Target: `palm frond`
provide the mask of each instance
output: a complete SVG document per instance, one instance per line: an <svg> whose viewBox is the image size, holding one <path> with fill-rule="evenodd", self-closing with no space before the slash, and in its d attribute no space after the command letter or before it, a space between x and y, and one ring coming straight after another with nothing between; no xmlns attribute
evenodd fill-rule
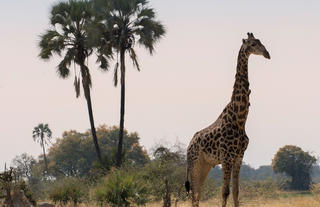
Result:
<svg viewBox="0 0 320 207"><path fill-rule="evenodd" d="M136 70L140 71L140 67L137 59L137 56L133 48L129 48L129 53L131 58L133 62L133 65L138 69Z"/></svg>
<svg viewBox="0 0 320 207"><path fill-rule="evenodd" d="M58 69L57 71L60 77L62 78L66 78L68 77L70 72L69 68L71 64L75 57L76 53L75 49L73 48L69 48L63 59L59 64L57 68Z"/></svg>
<svg viewBox="0 0 320 207"><path fill-rule="evenodd" d="M109 62L107 58L103 55L102 54L98 54L98 57L96 62L99 63L100 63L99 68L106 71L109 69Z"/></svg>
<svg viewBox="0 0 320 207"><path fill-rule="evenodd" d="M158 21L155 21L151 19L145 18L142 19L134 23L137 29L134 31L136 35L137 35L141 38L138 41L138 42L149 50L150 54L152 54L154 49L154 45L165 33L165 29L163 25Z"/></svg>
<svg viewBox="0 0 320 207"><path fill-rule="evenodd" d="M64 43L64 39L57 31L53 30L48 30L45 34L41 35L40 38L41 39L39 43L40 51L39 57L43 59L49 59L51 56L52 58L53 53L58 53L56 54L60 55L62 48L63 50L65 46Z"/></svg>
<svg viewBox="0 0 320 207"><path fill-rule="evenodd" d="M76 98L78 98L80 95L80 77L75 76L74 85L76 94Z"/></svg>
<svg viewBox="0 0 320 207"><path fill-rule="evenodd" d="M47 141L51 141L50 140L52 137L52 133L48 125L49 124L46 124L40 123L38 126L34 127L33 132L32 131L34 141L40 143L41 146L48 143Z"/></svg>
<svg viewBox="0 0 320 207"><path fill-rule="evenodd" d="M153 9L151 8L142 8L141 10L137 15L138 18L149 18L151 19L155 17L155 13Z"/></svg>

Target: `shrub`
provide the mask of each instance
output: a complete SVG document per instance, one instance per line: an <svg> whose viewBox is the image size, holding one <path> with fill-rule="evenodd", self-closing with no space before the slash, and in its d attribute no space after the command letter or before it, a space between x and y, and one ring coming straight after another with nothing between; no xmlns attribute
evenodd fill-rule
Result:
<svg viewBox="0 0 320 207"><path fill-rule="evenodd" d="M259 198L268 199L272 198L274 199L279 197L279 184L275 182L276 181L269 179L271 180L259 181L244 181L240 183L240 198L243 200L253 200Z"/></svg>
<svg viewBox="0 0 320 207"><path fill-rule="evenodd" d="M75 207L78 203L82 203L83 202L86 195L85 191L83 190L84 188L82 181L76 178L65 178L55 183L49 194L49 198L55 203L60 203L60 205L65 205L70 202L72 202Z"/></svg>
<svg viewBox="0 0 320 207"><path fill-rule="evenodd" d="M108 204L114 207L124 207L145 205L148 201L148 191L144 184L134 176L129 174L123 170L113 170L103 181L101 184L96 187L93 191L93 196L96 201L101 204Z"/></svg>
<svg viewBox="0 0 320 207"><path fill-rule="evenodd" d="M315 200L320 203L320 183L316 183L318 184L314 184L310 186L310 190Z"/></svg>
<svg viewBox="0 0 320 207"><path fill-rule="evenodd" d="M215 196L219 195L220 197L220 193L221 185L220 185L215 181L213 177L209 176L208 177L204 185L201 195L201 200L204 201L208 200L214 197Z"/></svg>

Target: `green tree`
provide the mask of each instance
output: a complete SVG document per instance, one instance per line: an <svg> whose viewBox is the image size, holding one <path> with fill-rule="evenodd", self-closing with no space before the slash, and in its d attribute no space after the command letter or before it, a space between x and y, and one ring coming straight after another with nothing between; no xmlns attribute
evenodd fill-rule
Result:
<svg viewBox="0 0 320 207"><path fill-rule="evenodd" d="M299 147L292 145L286 145L278 150L274 157L272 161L272 166L273 170L277 173L284 173L290 177L291 177L291 188L297 190L308 190L311 182L310 173L313 166L316 162L316 157L312 156L307 152L305 152Z"/></svg>
<svg viewBox="0 0 320 207"><path fill-rule="evenodd" d="M50 158L49 167L49 171L51 175L56 177L73 176L87 176L91 173L94 166L95 156L91 135L89 131L82 133L72 130L63 133L62 137L57 139L57 140L49 149L48 157ZM137 133L129 133L125 130L124 136L125 138L124 147L126 162L128 165L141 166L148 162L149 158L146 152L139 143L140 138ZM105 124L97 128L97 132L101 149L109 155L106 164L104 167L109 168L115 163L115 154L118 137L119 129L118 127L107 127Z"/></svg>
<svg viewBox="0 0 320 207"><path fill-rule="evenodd" d="M146 181L150 183L151 186L150 189L151 194L157 199L161 199L163 202L163 207L171 207L171 201L175 196L177 204L179 199L184 199L186 195L184 188L185 175L186 163L185 150L181 146L177 145L176 147L169 148L162 146L157 147L153 153L154 159L144 167L142 171L142 175Z"/></svg>
<svg viewBox="0 0 320 207"><path fill-rule="evenodd" d="M33 132L33 137L34 141L38 142L42 148L43 149L43 153L45 165L45 173L49 172L48 171L48 163L45 151L45 145L48 145L50 142L51 137L52 139L52 133L48 125L49 124L46 124L40 123L38 126L34 127Z"/></svg>
<svg viewBox="0 0 320 207"><path fill-rule="evenodd" d="M106 54L108 57L110 50L105 48L113 47L117 54L117 62L114 71L114 85L117 86L118 80L118 54L120 54L120 81L121 89L120 112L120 126L117 155L117 166L120 168L122 156L122 150L124 127L125 101L125 78L126 70L125 61L126 53L129 54L134 66L140 71L139 65L134 47L136 42L140 45L144 46L153 55L155 43L166 33L164 27L160 22L155 19L155 14L154 9L149 7L147 0L96 0L97 9L102 20L97 28L100 29L101 38L98 38L100 46L98 50L100 54L100 62L105 62L104 56L106 50Z"/></svg>
<svg viewBox="0 0 320 207"><path fill-rule="evenodd" d="M54 53L60 56L64 55L63 59L59 64L57 68L58 75L62 78L67 78L70 74L70 68L73 62L74 63L80 67L80 72L82 81L82 85L87 104L92 136L97 157L101 162L101 155L95 128L90 91L91 85L91 78L89 69L86 63L93 50L88 35L87 29L92 17L91 2L84 0L70 0L67 2L61 2L52 7L50 21L52 27L42 35L39 44L41 51L39 55L41 59L47 60L51 58ZM74 84L77 98L80 94L80 75L77 76L76 71Z"/></svg>

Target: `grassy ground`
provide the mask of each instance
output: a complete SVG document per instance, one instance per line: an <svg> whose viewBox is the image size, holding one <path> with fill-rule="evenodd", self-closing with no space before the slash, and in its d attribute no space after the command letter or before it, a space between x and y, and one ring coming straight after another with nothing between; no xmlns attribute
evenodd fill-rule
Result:
<svg viewBox="0 0 320 207"><path fill-rule="evenodd" d="M255 199L250 201L242 202L240 206L243 207L320 207L320 202L316 200L313 196L297 195L293 196L281 197L277 199ZM221 202L217 199L213 199L208 201L202 202L200 203L200 207L217 207L221 206ZM188 202L180 202L179 204L178 202L178 207L189 207L192 205ZM149 207L162 207L161 203L155 203L151 204L146 205ZM233 207L232 199L229 199L228 205L226 206L230 207Z"/></svg>

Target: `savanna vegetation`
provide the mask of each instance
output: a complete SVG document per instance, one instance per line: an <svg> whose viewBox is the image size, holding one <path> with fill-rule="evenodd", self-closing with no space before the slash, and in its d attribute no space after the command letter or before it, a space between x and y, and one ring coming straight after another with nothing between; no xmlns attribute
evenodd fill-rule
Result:
<svg viewBox="0 0 320 207"><path fill-rule="evenodd" d="M109 206L116 207L143 206L162 207L179 206L189 206L184 186L186 175L186 146L180 143L167 146L158 144L148 151L139 143L140 138L138 132L128 132L124 126L125 109L126 57L131 59L135 68L140 71L138 59L135 49L138 44L153 54L156 44L165 34L165 27L156 17L156 13L146 0L70 0L58 2L52 6L50 14L50 27L41 36L39 58L49 61L56 54L61 60L57 67L58 76L64 79L70 76L74 69L74 86L77 99L82 89L87 106L90 125L90 130L83 132L73 130L67 131L53 141L49 125L41 123L32 130L33 140L39 143L43 152L38 158L24 153L16 156L9 167L0 174L0 198L4 206L15 206L19 202L26 206L34 205L40 201L49 201L60 206ZM320 168L315 157L296 146L287 145L279 149L270 165L262 166L256 169L244 163L241 169L240 200L242 206L276 206L280 207L301 206L320 206ZM97 68L107 72L113 63L114 86L118 86L118 77L120 74L120 126L95 126L91 94L92 82L88 60L91 55L95 57L98 64ZM210 172L203 191L202 206L221 205L220 195L222 172L218 165Z"/></svg>
<svg viewBox="0 0 320 207"><path fill-rule="evenodd" d="M65 131L63 135L48 147L46 157L48 164L45 164L45 159L43 155L35 158L25 153L17 156L12 160L11 167L1 174L2 197L6 199L2 202L10 203L10 198L7 198L8 192L14 192L18 189L24 189L26 195L32 202L41 201L50 201L61 206L77 206L81 205L89 206L190 206L184 187L186 164L185 145L178 143L168 146L156 145L148 152L140 145L138 133L124 130L123 156L123 162L120 168L116 168L117 156L117 148L119 128L115 126L111 127L104 125L97 128L97 135L102 154L102 163L97 159L91 132L90 130L82 133L75 130ZM262 166L255 169L243 162L241 173L240 192L240 200L243 206L271 206L269 205L280 206L285 203L289 206L294 206L293 204L299 202L309 204L304 206L320 205L320 186L314 182L320 178L319 166L313 164L311 168L307 168L309 163L305 163L305 167L301 164L300 168L305 168L303 172L309 171L310 181L301 179L300 183L307 182L301 186L307 185L311 188L303 191L296 191L293 178L285 172L278 173L275 169L275 162L289 162L288 158L279 156L283 149L282 147L274 157L272 165ZM219 166L211 170L206 182L202 197L202 206L220 205L221 183L222 172ZM308 153L295 146L293 147L302 153L315 159Z"/></svg>

